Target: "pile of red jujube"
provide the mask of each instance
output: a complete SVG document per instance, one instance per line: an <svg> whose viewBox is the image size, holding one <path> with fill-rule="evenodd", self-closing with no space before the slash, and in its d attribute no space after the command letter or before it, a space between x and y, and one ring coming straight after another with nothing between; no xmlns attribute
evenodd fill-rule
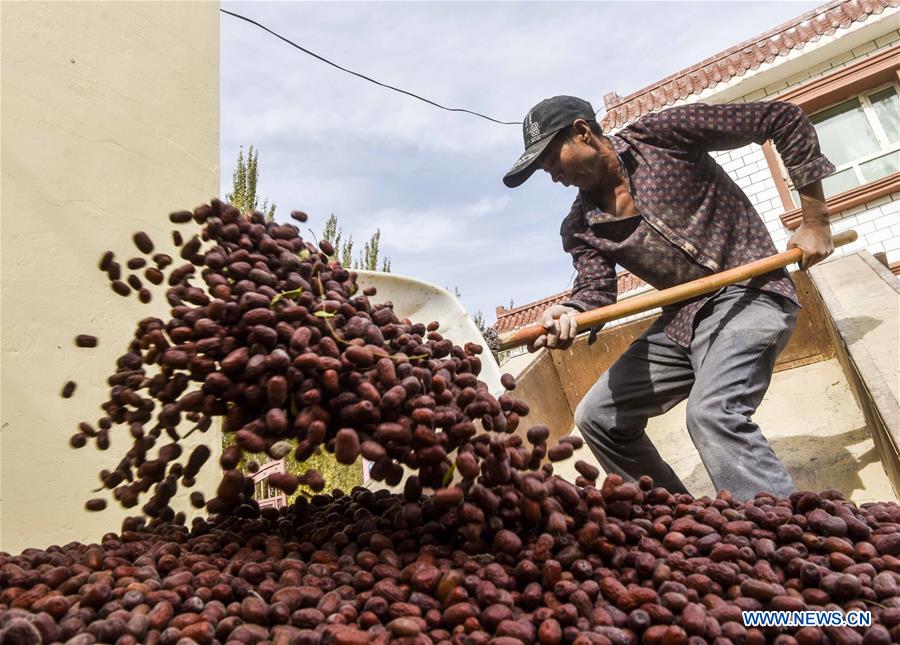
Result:
<svg viewBox="0 0 900 645"><path fill-rule="evenodd" d="M895 503L852 504L833 491L738 502L725 491L715 499L670 494L647 478L630 483L579 460L575 483L553 475L553 463L571 458L583 441L570 436L549 447L550 429L520 424L529 407L511 396L516 380L503 376L507 393L495 398L479 379L479 345L456 346L436 332L440 325L398 320L390 303L369 302L375 292L359 293L354 274L333 261L330 245L304 243L296 226L273 223L217 202L169 216L174 223L203 225L197 237L174 236L185 264L156 253L147 234L134 236L143 256L127 260L127 278L111 251L100 260L117 294L153 300L142 280L167 285L171 319L144 318L110 380L110 397L97 424L82 423L70 443L108 448L114 428L134 444L115 469L99 473L102 484L120 504L143 511L97 544L28 549L16 557L0 552L0 643L144 643L172 645L223 643L546 643L886 643L900 641L900 507ZM272 475L269 483L299 498L289 508L259 508L251 479L237 467L245 453L307 458L322 446L347 465L362 455L373 462L372 477L395 486L411 468L401 494L359 488L324 494L326 483L318 473ZM179 486L191 487L212 453L203 445L184 455L180 443L186 420L205 433L217 416L237 441L219 460L225 473L213 499L192 492L190 501L210 514L190 523L169 505ZM870 610L873 627L745 628L742 610ZM78 347L96 347L95 336L76 337ZM107 500L97 497L86 508L102 511ZM76 390L72 381L62 388L67 398Z"/></svg>
<svg viewBox="0 0 900 645"><path fill-rule="evenodd" d="M106 534L99 545L69 544L0 557L0 643L68 642L73 644L348 643L660 643L887 643L900 641L900 511L896 504L869 504L860 509L836 495L799 493L787 501L761 496L748 503L670 494L645 480L636 485L609 476L600 488L571 486L539 470L528 474L516 470L510 482L469 495L460 505L426 496L411 485L400 495L357 488L349 494L303 496L292 507L197 519L190 528L174 523L159 523L151 530L138 517L127 520L120 535ZM858 632L846 627L761 629L743 627L741 610L839 609L871 610L875 626ZM526 517L520 506L538 491L541 521Z"/></svg>

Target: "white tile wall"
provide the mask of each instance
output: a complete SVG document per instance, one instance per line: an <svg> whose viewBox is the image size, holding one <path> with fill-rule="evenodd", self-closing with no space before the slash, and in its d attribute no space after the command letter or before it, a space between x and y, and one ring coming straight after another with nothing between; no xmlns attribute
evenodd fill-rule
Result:
<svg viewBox="0 0 900 645"><path fill-rule="evenodd" d="M756 164L742 165L736 168L732 175L736 178L742 178L750 175L757 170ZM758 181L757 179L750 177L749 181L752 183ZM730 163L738 163L744 161L739 159Z"/></svg>
<svg viewBox="0 0 900 645"><path fill-rule="evenodd" d="M873 244L889 241L893 237L890 229L886 228L884 229L873 230L865 233L867 244Z"/></svg>

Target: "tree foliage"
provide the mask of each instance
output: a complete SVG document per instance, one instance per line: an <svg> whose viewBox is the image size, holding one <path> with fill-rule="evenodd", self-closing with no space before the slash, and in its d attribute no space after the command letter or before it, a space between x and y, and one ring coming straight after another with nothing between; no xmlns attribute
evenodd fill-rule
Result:
<svg viewBox="0 0 900 645"><path fill-rule="evenodd" d="M322 238L329 241L335 249L335 256L345 268L386 272L391 272L391 263L390 258L381 256L380 242L381 236L380 229L377 229L370 239L366 243L355 260L353 256L354 241L352 235L343 238L343 230L338 224L337 217L332 213L326 222L322 234Z"/></svg>
<svg viewBox="0 0 900 645"><path fill-rule="evenodd" d="M484 319L483 311L479 310L473 315L473 321L480 332L484 335L486 329L486 325Z"/></svg>
<svg viewBox="0 0 900 645"><path fill-rule="evenodd" d="M268 200L264 200L260 208L257 192L258 174L259 169L258 160L258 153L251 144L245 159L243 146L241 146L233 176L233 183L232 192L226 195L226 199L243 213L259 210L264 213L269 221L274 221L275 204L269 205Z"/></svg>
<svg viewBox="0 0 900 645"><path fill-rule="evenodd" d="M381 268L379 270L380 243L380 229L376 229L369 241L365 243L364 247L357 264L354 268L375 271L390 272L390 258L386 257L382 258Z"/></svg>
<svg viewBox="0 0 900 645"><path fill-rule="evenodd" d="M332 213L328 219L322 232L321 237L331 243L335 251L335 255L342 265L348 268L352 268L351 265L352 251L354 242L351 235L344 239L343 236L343 231L338 225L337 217Z"/></svg>

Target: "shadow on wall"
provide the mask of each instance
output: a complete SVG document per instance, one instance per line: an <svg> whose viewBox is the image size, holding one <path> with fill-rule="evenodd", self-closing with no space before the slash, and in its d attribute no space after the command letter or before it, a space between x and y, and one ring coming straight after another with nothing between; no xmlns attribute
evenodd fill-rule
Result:
<svg viewBox="0 0 900 645"><path fill-rule="evenodd" d="M859 473L868 465L880 462L877 451L874 447L857 457L849 448L870 439L870 434L866 425L840 434L825 436L806 435L771 438L770 444L793 478L798 490L809 490L818 492L829 489L839 490L848 498L865 487ZM689 491L695 496L716 495L703 464L698 463L687 477L682 478Z"/></svg>

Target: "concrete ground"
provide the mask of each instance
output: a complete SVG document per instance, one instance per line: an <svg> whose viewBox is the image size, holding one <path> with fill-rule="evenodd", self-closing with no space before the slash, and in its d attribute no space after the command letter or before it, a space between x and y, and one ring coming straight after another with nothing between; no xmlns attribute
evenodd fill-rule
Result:
<svg viewBox="0 0 900 645"><path fill-rule="evenodd" d="M856 503L897 500L875 448L864 419L837 360L833 359L776 373L755 419L801 490L837 489ZM648 433L660 451L694 496L714 496L715 492L685 427L685 404L682 403L665 415L652 419L648 425ZM597 464L586 445L571 459L556 465L556 472L573 481L577 474L574 469L575 459L582 459Z"/></svg>

